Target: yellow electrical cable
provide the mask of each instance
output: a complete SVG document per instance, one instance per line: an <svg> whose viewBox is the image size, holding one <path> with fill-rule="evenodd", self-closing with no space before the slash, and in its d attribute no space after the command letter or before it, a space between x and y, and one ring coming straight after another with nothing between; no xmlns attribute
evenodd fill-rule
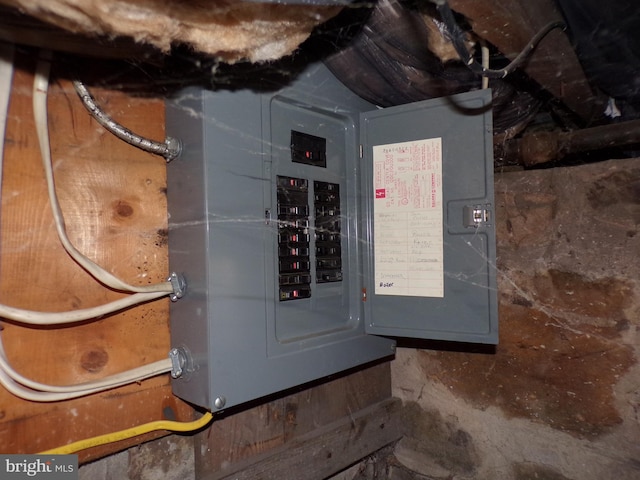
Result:
<svg viewBox="0 0 640 480"><path fill-rule="evenodd" d="M190 432L198 430L206 426L213 418L212 412L206 412L200 419L190 422L182 422L162 420L148 423L128 429L98 436L82 440L63 446L42 452L39 454L71 454L86 449L127 439L154 431L165 430L176 432Z"/></svg>

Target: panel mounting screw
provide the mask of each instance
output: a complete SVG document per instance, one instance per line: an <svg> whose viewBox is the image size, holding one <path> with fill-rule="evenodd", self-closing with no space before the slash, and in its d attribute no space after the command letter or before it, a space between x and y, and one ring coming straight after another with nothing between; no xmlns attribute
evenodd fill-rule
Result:
<svg viewBox="0 0 640 480"><path fill-rule="evenodd" d="M226 403L226 400L224 396L220 396L216 398L215 397L214 404L215 408L220 409L224 407Z"/></svg>

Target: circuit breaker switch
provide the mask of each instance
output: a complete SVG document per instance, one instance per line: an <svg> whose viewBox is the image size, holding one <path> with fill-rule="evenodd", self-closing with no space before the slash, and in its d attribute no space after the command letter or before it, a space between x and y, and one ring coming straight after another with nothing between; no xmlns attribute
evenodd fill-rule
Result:
<svg viewBox="0 0 640 480"><path fill-rule="evenodd" d="M307 298L311 297L311 270L308 227L309 221L308 188L309 183L307 179L277 176L278 245L278 266L279 300L282 301Z"/></svg>
<svg viewBox="0 0 640 480"><path fill-rule="evenodd" d="M316 283L325 283L342 281L341 233L340 202L339 184L319 181L314 181L314 204L316 232L315 236L316 272Z"/></svg>

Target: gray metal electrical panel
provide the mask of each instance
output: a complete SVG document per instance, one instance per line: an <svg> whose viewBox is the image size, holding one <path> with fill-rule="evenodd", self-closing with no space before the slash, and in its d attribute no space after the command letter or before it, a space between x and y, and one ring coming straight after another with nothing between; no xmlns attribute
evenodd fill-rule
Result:
<svg viewBox="0 0 640 480"><path fill-rule="evenodd" d="M183 155L168 165L169 246L171 270L183 274L187 285L185 296L171 305L171 340L179 375L173 381L174 392L185 400L215 410L227 408L394 354L396 336L488 343L497 343L497 314L493 212L493 166L489 91L482 91L380 110L348 90L321 64L313 64L290 83L265 92L242 88L210 90L194 87L184 89L167 103L167 134L183 141Z"/></svg>

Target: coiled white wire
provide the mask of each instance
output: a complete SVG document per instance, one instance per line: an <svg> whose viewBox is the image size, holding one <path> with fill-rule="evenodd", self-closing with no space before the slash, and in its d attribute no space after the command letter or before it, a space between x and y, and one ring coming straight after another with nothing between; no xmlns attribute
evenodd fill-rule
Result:
<svg viewBox="0 0 640 480"><path fill-rule="evenodd" d="M35 325L67 324L100 317L145 302L157 299L173 292L171 283L167 282L146 286L132 286L116 277L79 252L70 241L67 236L62 213L56 194L52 168L47 117L47 96L51 54L47 53L38 63L33 87L33 106L37 132L50 201L58 234L65 249L73 259L95 278L105 285L117 290L133 293L128 296L101 306L66 312L38 312L20 309L0 304L0 316L17 322ZM0 383L12 394L25 399L38 402L52 402L72 399L143 380L167 372L171 370L171 362L168 358L124 372L96 380L73 385L58 386L45 384L26 378L13 369L8 360L0 336ZM2 178L2 164L4 148L5 129L13 74L13 45L0 45L0 186Z"/></svg>
<svg viewBox="0 0 640 480"><path fill-rule="evenodd" d="M48 129L47 106L47 99L51 56L49 51L48 57L38 61L33 88L33 109L38 139L40 147L43 166L45 171L48 193L58 235L63 246L72 258L95 278L105 285L117 290L142 293L149 292L156 292L173 293L173 288L170 282L163 282L155 285L135 286L131 285L116 277L78 251L68 238L66 231L64 219L55 190Z"/></svg>

